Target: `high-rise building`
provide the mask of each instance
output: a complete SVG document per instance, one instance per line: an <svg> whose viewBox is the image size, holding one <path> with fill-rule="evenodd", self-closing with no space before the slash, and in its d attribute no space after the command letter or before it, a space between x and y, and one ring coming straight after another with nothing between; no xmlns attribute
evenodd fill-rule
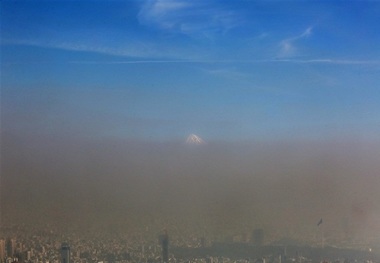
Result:
<svg viewBox="0 0 380 263"><path fill-rule="evenodd" d="M167 232L165 232L165 234L159 236L159 241L162 247L162 262L164 263L168 263L169 261L169 252L168 254L169 238Z"/></svg>
<svg viewBox="0 0 380 263"><path fill-rule="evenodd" d="M0 242L0 263L6 262L5 261L5 256L6 258L5 251L5 240L1 239Z"/></svg>
<svg viewBox="0 0 380 263"><path fill-rule="evenodd" d="M205 237L202 237L200 240L200 245L202 248L206 247L206 241Z"/></svg>
<svg viewBox="0 0 380 263"><path fill-rule="evenodd" d="M254 245L258 246L262 246L264 242L264 230L260 228L261 229L255 229L252 233L251 241L252 241Z"/></svg>
<svg viewBox="0 0 380 263"><path fill-rule="evenodd" d="M70 246L66 243L62 243L61 250L61 263L70 263Z"/></svg>
<svg viewBox="0 0 380 263"><path fill-rule="evenodd" d="M15 254L16 242L14 239L8 238L6 241L6 245L5 243L6 249L6 253L8 258L13 258L14 254Z"/></svg>
<svg viewBox="0 0 380 263"><path fill-rule="evenodd" d="M27 261L30 261L31 259L31 251L27 251L26 253L26 257Z"/></svg>

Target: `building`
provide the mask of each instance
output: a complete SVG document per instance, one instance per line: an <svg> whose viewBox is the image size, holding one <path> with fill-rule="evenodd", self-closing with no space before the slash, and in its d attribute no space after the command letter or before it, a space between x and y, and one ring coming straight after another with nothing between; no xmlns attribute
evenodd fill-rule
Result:
<svg viewBox="0 0 380 263"><path fill-rule="evenodd" d="M61 263L70 263L70 246L66 243L62 243L61 250Z"/></svg>
<svg viewBox="0 0 380 263"><path fill-rule="evenodd" d="M5 261L6 256L5 253L5 240L1 239L0 242L0 263L4 263Z"/></svg>
<svg viewBox="0 0 380 263"><path fill-rule="evenodd" d="M262 246L264 242L264 230L260 228L261 229L257 229L253 230L251 238L251 242L256 246Z"/></svg>
<svg viewBox="0 0 380 263"><path fill-rule="evenodd" d="M6 245L5 243L6 249L6 254L7 258L13 258L15 253L16 243L17 242L13 239L9 238L6 241Z"/></svg>
<svg viewBox="0 0 380 263"><path fill-rule="evenodd" d="M31 251L27 251L26 254L26 260L29 261L30 261L32 257L31 256L32 252L31 254Z"/></svg>
<svg viewBox="0 0 380 263"><path fill-rule="evenodd" d="M168 235L165 231L165 234L159 236L159 241L162 247L162 262L164 263L168 263L169 261L169 252L168 254L169 239Z"/></svg>

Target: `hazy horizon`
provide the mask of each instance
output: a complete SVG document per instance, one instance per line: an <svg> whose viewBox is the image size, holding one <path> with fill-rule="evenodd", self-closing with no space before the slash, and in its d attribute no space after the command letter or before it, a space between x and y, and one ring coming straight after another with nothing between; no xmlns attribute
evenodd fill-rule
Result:
<svg viewBox="0 0 380 263"><path fill-rule="evenodd" d="M2 153L2 185L3 223L19 222L39 224L61 225L78 230L88 231L94 227L101 229L123 228L119 231L143 231L147 227L154 233L164 228L175 229L175 234L192 232L211 237L219 237L249 233L255 228L260 227L265 229L270 238L286 236L310 241L314 239L317 229L316 223L323 218L327 238L338 240L352 239L371 240L378 238L376 233L380 226L378 219L380 214L378 186L380 182L377 173L380 167L376 157L379 153L379 143L357 142L345 142L336 140L295 142L291 141L271 142L230 143L212 142L202 145L187 145L183 142L157 142L55 137L49 138L26 134L21 138L3 133Z"/></svg>

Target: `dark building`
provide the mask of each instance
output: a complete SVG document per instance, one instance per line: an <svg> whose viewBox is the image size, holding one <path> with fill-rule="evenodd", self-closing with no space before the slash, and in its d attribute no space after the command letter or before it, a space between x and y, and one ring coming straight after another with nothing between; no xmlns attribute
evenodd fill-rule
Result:
<svg viewBox="0 0 380 263"><path fill-rule="evenodd" d="M252 232L251 241L255 246L262 246L264 242L264 230L262 229L256 229Z"/></svg>
<svg viewBox="0 0 380 263"><path fill-rule="evenodd" d="M61 250L61 263L70 263L70 246L66 243L62 243Z"/></svg>
<svg viewBox="0 0 380 263"><path fill-rule="evenodd" d="M6 255L5 244L5 240L0 239L0 263L3 263L5 261Z"/></svg>
<svg viewBox="0 0 380 263"><path fill-rule="evenodd" d="M14 239L8 238L6 242L6 253L8 258L13 258L13 257L15 253L16 241Z"/></svg>
<svg viewBox="0 0 380 263"><path fill-rule="evenodd" d="M168 263L169 261L169 254L168 250L169 244L169 238L167 233L165 231L165 234L159 236L159 241L162 247L162 262L164 263Z"/></svg>

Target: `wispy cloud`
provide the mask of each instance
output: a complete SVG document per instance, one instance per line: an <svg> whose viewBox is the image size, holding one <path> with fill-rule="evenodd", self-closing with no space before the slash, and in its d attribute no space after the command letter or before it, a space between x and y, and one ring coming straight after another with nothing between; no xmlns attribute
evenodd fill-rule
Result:
<svg viewBox="0 0 380 263"><path fill-rule="evenodd" d="M176 24L176 20L174 16L178 16L178 13L187 9L191 7L190 3L184 1L166 0L149 0L144 2L138 15L140 23L145 24L157 24L159 27L167 29L173 28Z"/></svg>
<svg viewBox="0 0 380 263"><path fill-rule="evenodd" d="M91 43L90 44L83 42L68 41L64 41L44 39L19 39L17 40L4 40L2 44L9 45L20 45L33 46L47 48L53 48L72 51L78 51L91 52L110 55L119 56L144 57L151 57L152 55L157 53L152 45L150 45L146 42L141 42L129 43L125 44L122 48L116 47L112 47L104 45Z"/></svg>
<svg viewBox="0 0 380 263"><path fill-rule="evenodd" d="M195 59L167 60L146 60L142 59L140 60L112 61L72 61L69 63L90 64L146 64L153 63L157 64L162 63L177 63L182 64L186 63L205 64L258 64L281 63L304 64L321 64L344 65L349 65L356 66L354 65L380 66L380 60L361 60L339 59L280 59L240 60L211 60L203 59L199 60ZM244 77L249 76L238 71L228 68L223 69L219 69L205 70L205 72L214 75L224 75L230 77Z"/></svg>
<svg viewBox="0 0 380 263"><path fill-rule="evenodd" d="M123 41L118 44L112 45L105 43L95 43L86 40L80 41L72 40L74 41L66 41L46 39L41 38L39 39L6 39L1 43L4 45L19 45L32 46L44 48L51 48L72 51L89 52L114 56L122 58L126 58L164 60L177 60L196 59L200 57L205 57L201 50L191 49L184 47L166 44L164 43L157 43L145 40Z"/></svg>
<svg viewBox="0 0 380 263"><path fill-rule="evenodd" d="M117 60L86 60L68 61L68 63L89 64L121 64L176 63L222 64L249 64L272 63L314 64L356 65L380 66L380 60L376 59L370 60L361 60L346 58L321 58L299 59L288 57L280 57L276 59L269 58L267 59L216 59L211 56L208 59L203 56L197 56L193 53L184 51L163 50L154 45L147 42L143 43L130 43L122 47L115 47L96 45L89 45L80 43L36 40L4 40L2 45L18 45L33 46L45 48L52 48L71 51L89 52L114 56L120 58ZM211 70L207 72L211 74L219 75L227 73L230 76L241 76L240 73L230 69L226 70ZM311 33L307 30L297 38L304 37ZM128 58L128 60L123 60L123 58ZM35 63L44 63L40 61ZM29 61L26 63L34 63Z"/></svg>
<svg viewBox="0 0 380 263"><path fill-rule="evenodd" d="M225 8L210 1L206 2L196 1L192 2L183 0L146 0L143 4L138 15L139 22L141 24L176 33L180 33L194 37L212 37L216 34L223 34L242 23L242 16L233 11Z"/></svg>
<svg viewBox="0 0 380 263"><path fill-rule="evenodd" d="M312 33L313 27L308 27L305 31L298 35L293 37L287 38L281 41L280 44L280 49L279 56L282 57L289 57L295 55L297 52L296 42L302 39L308 38Z"/></svg>
<svg viewBox="0 0 380 263"><path fill-rule="evenodd" d="M303 59L305 60L299 59L281 59L269 60L273 62L285 63L289 63L308 64L326 64L347 65L380 65L380 60L362 60L342 59L325 59L321 58L323 59Z"/></svg>

